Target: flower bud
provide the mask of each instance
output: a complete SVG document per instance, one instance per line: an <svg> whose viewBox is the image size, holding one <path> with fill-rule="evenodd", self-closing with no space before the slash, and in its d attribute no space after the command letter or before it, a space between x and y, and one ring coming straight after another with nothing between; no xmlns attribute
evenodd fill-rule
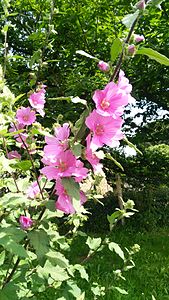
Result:
<svg viewBox="0 0 169 300"><path fill-rule="evenodd" d="M128 47L128 54L133 56L136 50L136 48L134 44L130 45Z"/></svg>
<svg viewBox="0 0 169 300"><path fill-rule="evenodd" d="M140 0L136 5L137 8L141 10L144 10L146 5L145 2L145 0Z"/></svg>
<svg viewBox="0 0 169 300"><path fill-rule="evenodd" d="M143 42L145 39L143 35L136 35L138 34L134 35L134 40L136 43Z"/></svg>
<svg viewBox="0 0 169 300"><path fill-rule="evenodd" d="M99 69L104 72L108 72L110 68L108 63L107 63L103 61L99 61L98 66Z"/></svg>
<svg viewBox="0 0 169 300"><path fill-rule="evenodd" d="M19 221L20 224L22 229L26 230L32 226L33 222L29 217L24 216L20 216Z"/></svg>

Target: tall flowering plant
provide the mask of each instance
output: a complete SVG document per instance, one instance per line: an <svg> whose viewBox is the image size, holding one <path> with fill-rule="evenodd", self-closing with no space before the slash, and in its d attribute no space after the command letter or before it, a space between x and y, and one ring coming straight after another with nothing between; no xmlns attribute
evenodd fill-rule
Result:
<svg viewBox="0 0 169 300"><path fill-rule="evenodd" d="M51 288L55 288L57 299L95 299L106 296L106 289L90 279L88 272L88 261L99 251L103 251L107 247L111 253L115 252L123 262L123 267L115 271L113 280L124 279L122 272L134 266L132 256L139 250L139 246L135 245L124 252L119 245L111 241L111 236L103 238L89 236L80 230L80 227L87 218L89 212L87 202L105 195L97 195L98 183L102 181L104 185L104 192L108 190L104 170L103 159L108 148L118 147L124 136L122 127L124 122L123 115L125 107L135 99L131 95L132 87L121 66L124 57L132 57L135 53L148 55L150 57L167 64L169 59L150 49L142 48L137 50L138 45L130 45L130 41L133 37L135 43L140 43L144 41L144 37L133 36L133 31L138 19L145 9L148 1L139 1L135 7L134 15L127 16L122 20L129 30L125 41L115 40L111 49L112 63L101 61L83 51L77 52L97 61L99 70L104 72L105 76L109 76L109 81L101 90L95 89L92 98L92 109L86 105L86 101L80 99L81 103L87 106L80 119L74 125L68 121L62 124L54 124L53 129L43 128L39 120L45 117L45 106L48 99L47 85L39 84L33 92L31 91L25 99L26 105L18 105L21 96L16 98L6 85L2 68L0 68L0 87L1 91L0 116L0 140L1 144L0 159L0 191L1 195L0 206L0 267L0 299L6 300L11 299L17 300L38 299L38 295ZM123 209L119 209L107 217L111 231L118 221L135 213L133 200L129 200L123 203ZM71 242L76 241L76 237L82 235L89 250L85 256L73 264ZM113 289L126 295L126 291L112 284L107 290ZM69 99L78 105L79 97L70 97ZM61 234L61 226L68 230L65 235ZM88 288L84 289L84 280ZM9 10L7 5L5 12ZM5 42L7 37L5 33Z"/></svg>

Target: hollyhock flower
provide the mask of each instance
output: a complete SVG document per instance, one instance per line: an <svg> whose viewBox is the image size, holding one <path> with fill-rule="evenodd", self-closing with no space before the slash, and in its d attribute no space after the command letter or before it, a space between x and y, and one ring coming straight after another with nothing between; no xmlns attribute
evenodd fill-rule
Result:
<svg viewBox="0 0 169 300"><path fill-rule="evenodd" d="M44 88L40 89L39 91L32 94L30 96L28 100L29 100L31 106L36 109L37 113L38 111L39 113L43 118L45 114L45 113L43 109L44 109L44 105L46 101L45 100L45 92L46 92Z"/></svg>
<svg viewBox="0 0 169 300"><path fill-rule="evenodd" d="M50 165L41 169L42 174L44 174L49 180L53 179L57 179L60 177L67 177L72 176L73 172L77 171L76 170L76 159L71 150L68 150L64 152L59 152L56 158L56 160L52 167L52 165Z"/></svg>
<svg viewBox="0 0 169 300"><path fill-rule="evenodd" d="M16 122L15 124L11 123L10 126L12 127L9 128L9 132L14 132L24 129L25 125L25 124L20 123ZM15 138L19 136L17 133L16 135L14 135Z"/></svg>
<svg viewBox="0 0 169 300"><path fill-rule="evenodd" d="M119 88L118 85L113 82L109 82L111 83L108 83L104 89L105 90L96 90L93 96L93 99L96 105L96 107L97 113L98 113L103 116L111 116L115 117L123 114L123 107L128 104L128 98L124 90Z"/></svg>
<svg viewBox="0 0 169 300"><path fill-rule="evenodd" d="M96 172L100 172L102 170L103 166L100 162L100 160L97 156L97 152L94 152L92 151L90 146L91 142L91 134L89 134L86 139L87 145L85 153L86 158L89 162L93 168L94 171Z"/></svg>
<svg viewBox="0 0 169 300"><path fill-rule="evenodd" d="M128 54L132 55L133 56L135 54L136 48L134 44L132 44L128 46Z"/></svg>
<svg viewBox="0 0 169 300"><path fill-rule="evenodd" d="M56 190L56 195L57 193L58 197L57 201L55 205L56 209L60 210L67 214L71 214L75 213L75 210L73 206L71 198L67 193L67 192L62 184L60 179L58 179L55 186ZM80 203L81 205L85 203L87 200L86 196L85 196L84 192L80 191Z"/></svg>
<svg viewBox="0 0 169 300"><path fill-rule="evenodd" d="M46 153L51 152L53 152L53 149L54 149L55 153L61 151L65 151L68 147L68 139L70 134L70 130L69 125L68 123L64 123L63 126L62 126L55 128L55 136L45 136L45 142L49 145L54 147L52 148L46 147L45 150Z"/></svg>
<svg viewBox="0 0 169 300"><path fill-rule="evenodd" d="M19 221L20 224L22 229L26 230L30 228L32 226L33 222L29 217L24 216L20 216Z"/></svg>
<svg viewBox="0 0 169 300"><path fill-rule="evenodd" d="M16 117L18 122L25 125L30 125L35 122L36 118L35 112L33 111L31 111L30 107L21 107L21 108L17 110L17 112Z"/></svg>
<svg viewBox="0 0 169 300"><path fill-rule="evenodd" d="M145 0L140 0L136 5L137 8L141 10L144 10L146 5L145 2Z"/></svg>
<svg viewBox="0 0 169 300"><path fill-rule="evenodd" d="M104 72L108 72L110 68L108 63L107 63L103 61L99 61L98 66L99 69Z"/></svg>
<svg viewBox="0 0 169 300"><path fill-rule="evenodd" d="M111 147L115 147L119 145L119 140L123 139L123 135L121 131L121 127L123 123L123 121L119 116L116 120L111 117L105 117L99 114L94 109L86 119L86 125L91 131L93 136L92 137L91 144L90 146L92 151L94 151L101 147L105 144Z"/></svg>
<svg viewBox="0 0 169 300"><path fill-rule="evenodd" d="M88 169L84 167L84 165L80 160L76 160L76 167L72 173L72 177L73 176L75 177L75 181L78 182L80 182L87 177L88 171Z"/></svg>
<svg viewBox="0 0 169 300"><path fill-rule="evenodd" d="M21 155L18 153L19 152L15 150L13 151L8 152L8 159L21 159Z"/></svg>
<svg viewBox="0 0 169 300"><path fill-rule="evenodd" d="M27 189L26 193L27 197L33 199L37 197L40 192L40 191L37 181L35 181L35 183L34 181L28 189Z"/></svg>
<svg viewBox="0 0 169 300"><path fill-rule="evenodd" d="M130 94L132 90L132 86L133 85L129 84L129 80L126 78L125 73L121 70L120 69L118 83L118 87L125 92L128 98L127 102L130 103L135 103L136 100L130 95Z"/></svg>
<svg viewBox="0 0 169 300"><path fill-rule="evenodd" d="M138 34L134 35L134 39L136 43L143 42L145 39L143 35L136 35Z"/></svg>

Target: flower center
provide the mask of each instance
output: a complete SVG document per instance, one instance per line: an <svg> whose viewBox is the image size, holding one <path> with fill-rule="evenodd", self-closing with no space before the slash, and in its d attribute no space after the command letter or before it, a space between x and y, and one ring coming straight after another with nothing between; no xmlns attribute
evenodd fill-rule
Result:
<svg viewBox="0 0 169 300"><path fill-rule="evenodd" d="M29 116L28 115L24 115L23 118L24 121L28 121L29 120Z"/></svg>
<svg viewBox="0 0 169 300"><path fill-rule="evenodd" d="M64 172L67 168L67 164L64 162L60 160L60 162L58 166L59 170L62 172Z"/></svg>
<svg viewBox="0 0 169 300"><path fill-rule="evenodd" d="M104 133L104 129L103 125L99 124L96 125L95 134L98 135L102 135Z"/></svg>
<svg viewBox="0 0 169 300"><path fill-rule="evenodd" d="M108 100L104 99L102 100L100 105L103 110L105 110L109 108L110 104L110 102Z"/></svg>

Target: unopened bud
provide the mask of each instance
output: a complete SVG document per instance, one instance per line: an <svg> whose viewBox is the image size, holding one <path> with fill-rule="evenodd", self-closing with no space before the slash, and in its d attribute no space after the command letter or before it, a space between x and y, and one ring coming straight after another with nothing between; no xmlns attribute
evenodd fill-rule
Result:
<svg viewBox="0 0 169 300"><path fill-rule="evenodd" d="M107 63L103 61L99 61L98 66L99 69L104 72L108 72L110 68L108 63Z"/></svg>
<svg viewBox="0 0 169 300"><path fill-rule="evenodd" d="M136 5L137 8L141 10L144 10L146 5L145 2L145 0L140 0Z"/></svg>
<svg viewBox="0 0 169 300"><path fill-rule="evenodd" d="M145 39L143 35L136 35L135 34L134 39L136 43L143 42Z"/></svg>
<svg viewBox="0 0 169 300"><path fill-rule="evenodd" d="M20 216L19 221L20 224L22 229L26 230L32 226L33 222L29 217L24 216Z"/></svg>
<svg viewBox="0 0 169 300"><path fill-rule="evenodd" d="M133 44L128 46L128 51L129 55L132 55L133 56L136 50L135 44L134 46Z"/></svg>

